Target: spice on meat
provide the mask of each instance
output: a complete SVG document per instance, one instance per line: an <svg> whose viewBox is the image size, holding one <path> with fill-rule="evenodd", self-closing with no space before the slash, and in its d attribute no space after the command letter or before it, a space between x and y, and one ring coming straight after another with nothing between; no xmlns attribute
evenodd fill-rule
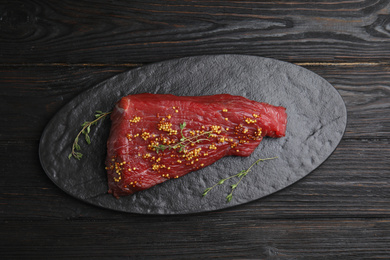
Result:
<svg viewBox="0 0 390 260"><path fill-rule="evenodd" d="M186 97L167 94L149 94L145 93L123 97L116 105L111 115L112 124L107 145L107 151L106 168L108 176L109 193L117 197L129 195L152 187L167 180L176 178L205 167L226 156L234 155L239 156L249 156L261 142L264 136L277 138L285 135L287 120L286 108L265 103L253 101L243 97L226 94L207 96Z"/></svg>

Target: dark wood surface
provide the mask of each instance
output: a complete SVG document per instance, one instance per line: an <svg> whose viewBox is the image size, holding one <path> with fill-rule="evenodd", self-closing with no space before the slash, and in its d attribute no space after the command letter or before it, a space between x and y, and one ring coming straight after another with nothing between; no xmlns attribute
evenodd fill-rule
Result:
<svg viewBox="0 0 390 260"><path fill-rule="evenodd" d="M258 259L390 259L390 4L389 0L313 1L306 0L286 1L64 1L11 1L1 0L0 5L0 146L1 164L0 196L1 230L0 257L4 259L23 258L70 258L151 259L231 258ZM192 215L156 216L120 213L88 205L65 194L50 181L40 165L38 154L39 139L45 126L58 110L79 93L119 73L151 63L174 58L205 54L246 54L274 58L300 65L324 77L339 91L347 106L348 120L346 132L339 146L330 158L303 180L279 192L260 200L226 210Z"/></svg>

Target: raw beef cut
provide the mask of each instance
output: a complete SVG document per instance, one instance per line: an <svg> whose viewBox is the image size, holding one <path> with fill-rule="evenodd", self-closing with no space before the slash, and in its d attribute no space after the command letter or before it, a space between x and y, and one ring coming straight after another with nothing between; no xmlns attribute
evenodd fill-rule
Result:
<svg viewBox="0 0 390 260"><path fill-rule="evenodd" d="M249 156L259 144L264 136L279 138L285 135L287 116L285 107L276 107L269 104L256 102L243 97L226 94L207 96L188 97L165 94L145 94L124 96L116 105L111 115L112 124L107 145L106 169L108 174L109 193L117 197L128 195L150 188L155 185L171 179L178 178L188 173L205 167L225 156L233 155L242 156Z"/></svg>

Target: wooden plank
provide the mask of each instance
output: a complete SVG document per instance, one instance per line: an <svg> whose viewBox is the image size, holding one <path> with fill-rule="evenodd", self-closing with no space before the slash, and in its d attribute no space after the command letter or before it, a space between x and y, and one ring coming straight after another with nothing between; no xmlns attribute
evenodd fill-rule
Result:
<svg viewBox="0 0 390 260"><path fill-rule="evenodd" d="M254 214L251 219L237 219L228 214L211 215L206 214L167 218L157 218L153 216L133 216L121 221L67 221L65 225L63 221L29 221L25 222L13 221L1 222L1 232L3 240L0 247L3 257L8 259L13 258L28 257L28 259L86 257L86 258L113 259L124 257L134 259L195 259L212 257L226 259L248 258L253 259L374 259L387 258L390 252L388 246L390 242L390 219L330 219L308 220L258 220Z"/></svg>
<svg viewBox="0 0 390 260"><path fill-rule="evenodd" d="M38 140L45 126L53 115L65 104L82 91L91 87L110 77L127 70L132 67L78 66L71 67L63 66L41 66L37 67L23 66L10 67L2 66L0 70L0 109L1 113L0 122L1 140L8 140L31 139ZM390 66L305 66L309 69L328 80L339 92L346 103L348 114L348 121L345 138L389 138L390 126L390 117L388 112L390 107ZM31 128L32 124L36 127Z"/></svg>
<svg viewBox="0 0 390 260"><path fill-rule="evenodd" d="M3 159L0 169L3 174L0 183L0 259L82 258L123 259L196 259L200 258L307 259L388 259L390 255L390 178L390 119L389 115L390 99L390 4L388 0L302 1L184 1L168 0L163 3L157 0L127 1L81 0L76 2L32 1L0 1L0 155ZM332 156L316 170L302 180L279 192L260 200L221 211L190 215L168 216L148 216L116 212L89 205L71 197L54 185L45 174L39 163L38 144L43 128L57 111L79 93L118 73L156 61L195 55L231 53L258 55L293 62L317 73L334 85L345 101L348 109L348 123L345 136Z"/></svg>
<svg viewBox="0 0 390 260"><path fill-rule="evenodd" d="M372 61L381 62L390 58L390 40L389 21L390 3L386 0L319 1L311 2L304 0L282 2L252 1L168 1L164 3L154 0L143 1L117 2L96 0L72 2L22 1L3 1L0 5L1 14L0 25L1 34L0 49L0 63L14 64L71 63L121 64L154 62L178 57L219 53L251 54L298 62Z"/></svg>
<svg viewBox="0 0 390 260"><path fill-rule="evenodd" d="M224 210L223 214L229 215L234 219L246 219L245 215L250 216L255 215L260 219L297 219L338 217L342 218L349 217L359 218L368 217L385 217L390 218L390 190L390 152L389 139L370 140L366 141L350 139L342 141L332 156L316 170L302 180L283 190L265 198L248 204ZM0 180L0 203L1 219L8 220L69 219L89 218L98 219L126 219L129 214L121 214L86 204L68 195L55 186L45 174L39 163L38 152L38 141L22 141L18 142L0 142L0 158L8 158L1 164L1 172L8 174ZM225 196L221 193L221 202ZM203 190L199 190L200 197Z"/></svg>
<svg viewBox="0 0 390 260"><path fill-rule="evenodd" d="M0 110L1 115L0 124L1 133L0 140L6 140L35 139L39 138L45 126L58 110L78 94L115 75L132 67L104 67L98 66L94 67L76 66L69 67L59 66L42 66L38 67L30 66L13 66L11 67L0 67Z"/></svg>
<svg viewBox="0 0 390 260"><path fill-rule="evenodd" d="M346 104L348 116L348 120L345 138L390 138L390 116L389 112L390 106L390 66L361 66L354 65L350 66L304 66L323 77L333 85L338 91Z"/></svg>

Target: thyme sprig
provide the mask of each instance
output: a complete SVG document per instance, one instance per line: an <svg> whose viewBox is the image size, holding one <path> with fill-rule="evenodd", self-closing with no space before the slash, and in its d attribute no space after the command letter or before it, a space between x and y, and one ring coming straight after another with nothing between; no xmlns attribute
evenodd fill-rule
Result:
<svg viewBox="0 0 390 260"><path fill-rule="evenodd" d="M187 145L199 143L200 142L209 140L210 137L213 131L207 131L197 135L190 137L185 137L183 133L183 131L186 126L186 122L184 122L180 124L180 131L181 135L180 142L173 145L168 145L160 144L155 146L154 148L156 149L156 153L159 153L159 151L163 151L166 149L175 149L180 148L179 153L183 151ZM207 134L207 138L201 138L202 136L206 136Z"/></svg>
<svg viewBox="0 0 390 260"><path fill-rule="evenodd" d="M91 144L91 140L89 134L91 130L91 126L95 125L101 120L111 113L111 111L109 112L96 111L95 114L95 120L91 121L86 121L82 124L82 128L79 132L74 140L71 153L68 156L69 159L73 157L79 160L82 158L83 154L80 152L81 148L79 144L79 139L82 134L84 135L85 140L87 144Z"/></svg>
<svg viewBox="0 0 390 260"><path fill-rule="evenodd" d="M244 177L250 172L252 168L260 162L268 160L276 159L278 157L273 157L271 158L259 159L254 162L250 167L245 170L243 170L236 174L220 180L220 181L210 187L205 189L202 195L205 196L213 189L217 186L220 185L221 185L226 181L233 178L237 177L239 178L237 182L235 184L231 185L231 192L226 196L227 202L230 202L232 200L234 191L241 182Z"/></svg>

